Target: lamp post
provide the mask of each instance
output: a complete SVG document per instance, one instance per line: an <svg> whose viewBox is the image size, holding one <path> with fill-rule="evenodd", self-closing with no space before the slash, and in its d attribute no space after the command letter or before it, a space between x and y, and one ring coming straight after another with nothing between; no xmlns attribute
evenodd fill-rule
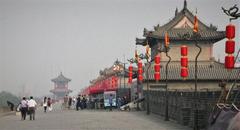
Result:
<svg viewBox="0 0 240 130"><path fill-rule="evenodd" d="M139 61L145 59L147 60L148 66L146 73L147 81L147 98L146 96L147 100L147 115L151 114L150 113L149 106L149 69L151 65L151 62L153 62L149 60L150 56L149 52L149 48L147 45L146 52L147 53L138 55L136 50L135 53L135 58L132 58L128 60L130 63L134 63L139 64ZM139 98L139 88L140 90L139 86L141 82L141 79L140 81L138 77L137 80L137 93ZM137 108L139 111L139 104L137 101ZM139 71L138 72L139 74Z"/></svg>
<svg viewBox="0 0 240 130"><path fill-rule="evenodd" d="M165 43L164 47L162 48L163 47L159 47L157 51L159 52L157 53L161 53L163 52L165 53L167 58L168 58L168 60L166 64L165 75L166 76L165 79L165 121L169 121L168 106L169 102L168 104L168 71L169 63L171 62L171 58L168 53L170 49L171 48L167 45L170 43Z"/></svg>
<svg viewBox="0 0 240 130"><path fill-rule="evenodd" d="M168 58L168 60L166 64L165 76L166 74L165 81L166 85L165 86L165 105L166 103L165 110L165 121L169 121L168 108L168 67L171 60L171 58L168 54L169 50L170 50L169 43L169 38L166 32L165 37L165 42L164 47L162 47L160 46L157 50L158 53L164 52L165 53L167 58ZM149 53L148 55L146 50L146 54L141 54L140 57L142 59L146 59L148 64L147 71L146 70L147 84L147 92L146 96L147 102L147 115L151 114L150 113L149 95L149 70L151 66L151 64L154 59L149 60L151 59L150 58Z"/></svg>
<svg viewBox="0 0 240 130"><path fill-rule="evenodd" d="M192 40L193 38L195 42L195 46L199 49L199 51L196 56L195 59L195 77L194 75L195 79L195 83L194 96L194 101L195 99L194 103L195 101L194 107L195 111L194 112L194 130L199 130L198 123L198 105L197 101L198 102L197 88L198 78L198 74L197 76L198 72L198 63L197 65L198 61L198 58L202 50L201 46L199 46L197 40L202 36L197 32L193 32Z"/></svg>
<svg viewBox="0 0 240 130"><path fill-rule="evenodd" d="M147 93L146 94L147 106L146 105L147 109L147 113L145 114L149 115L150 114L150 110L149 97L149 69L151 66L151 62L155 59L151 59L150 61L150 57L147 53L145 54L140 54L139 58L140 56L140 59L146 59L148 65L147 68L146 72L147 82L147 92L146 90Z"/></svg>
<svg viewBox="0 0 240 130"><path fill-rule="evenodd" d="M162 53L163 52L165 53L167 58L168 58L168 60L166 64L165 75L166 76L165 79L165 121L169 121L169 117L168 106L169 105L168 100L168 68L170 61L171 63L171 58L168 54L169 50L170 50L169 43L169 38L168 33L165 33L165 42L164 47L161 47L161 46L157 49L158 53Z"/></svg>
<svg viewBox="0 0 240 130"><path fill-rule="evenodd" d="M131 64L135 63L138 64L138 60L135 59L137 58L130 58L132 59L128 59L129 63ZM139 83L140 85L139 81L140 82L138 78L137 76L137 94L139 98L139 91L138 93L139 87ZM139 103L137 101L137 110L139 110Z"/></svg>
<svg viewBox="0 0 240 130"><path fill-rule="evenodd" d="M165 45L165 51L166 55L168 58L169 59L166 65L165 76L166 74L166 80L165 78L166 85L166 89L165 87L166 91L166 100L165 115L165 121L169 121L168 108L168 103L169 105L168 100L168 67L171 60L171 58L168 54L168 52L170 48L169 47Z"/></svg>

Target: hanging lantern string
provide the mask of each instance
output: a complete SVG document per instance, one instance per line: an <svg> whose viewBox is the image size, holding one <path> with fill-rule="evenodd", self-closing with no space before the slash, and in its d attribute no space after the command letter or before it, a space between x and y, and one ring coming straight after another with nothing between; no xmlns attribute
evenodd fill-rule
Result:
<svg viewBox="0 0 240 130"><path fill-rule="evenodd" d="M234 46L234 44L230 42L234 42L235 43L234 41L228 41L230 40L232 40L235 36L235 26L234 26L230 24L230 26L229 24L226 28L227 33L226 31L226 36L229 40L226 42L226 48L225 52L229 55L225 57L225 67L228 67L226 68L231 70L227 72L229 73L228 74L226 83L228 83L233 74L232 68L233 69L235 64L237 61L240 51L240 49L238 50L237 55L236 57L232 56L233 53L231 53L235 51L233 51L234 49L229 47ZM229 92L231 92L236 83L236 79L233 84L231 86L229 90ZM225 98L225 101L227 101L229 97L229 94L231 93L228 93ZM236 58L234 59L232 59L232 62L234 63L230 63L230 61L229 63L230 57L232 58ZM229 52L232 54L227 53ZM240 71L239 72L240 74ZM237 79L237 76L236 77Z"/></svg>
<svg viewBox="0 0 240 130"><path fill-rule="evenodd" d="M237 81L237 79L240 74L240 70L239 68L238 73L236 76L234 81L229 90L229 92L230 92L234 89L233 88L235 85ZM230 78L233 74L233 71L230 71L229 70L228 75L226 83L228 83L230 79ZM238 58L240 52L240 48L237 53L237 56L235 57L234 64L235 64ZM230 93L228 93L225 99L225 101L227 101L229 97L229 95Z"/></svg>

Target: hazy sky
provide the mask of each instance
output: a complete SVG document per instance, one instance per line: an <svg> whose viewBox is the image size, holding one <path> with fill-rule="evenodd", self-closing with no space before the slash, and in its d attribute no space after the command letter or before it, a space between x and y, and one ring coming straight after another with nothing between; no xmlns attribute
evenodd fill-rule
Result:
<svg viewBox="0 0 240 130"><path fill-rule="evenodd" d="M174 15L177 6L179 11L183 8L183 0L0 0L0 90L6 90L18 94L25 88L30 94L39 96L45 94L49 94L49 90L53 88L53 84L50 80L56 77L62 71L65 76L72 79L68 86L76 92L84 87L89 85L89 81L97 77L100 69L111 66L117 58L123 61L123 54L128 58L133 57L135 46L135 38L143 36L143 28L151 29L158 24L162 25L168 22ZM219 30L224 30L228 20L221 10L221 6L229 7L237 3L240 5L238 0L188 0L188 7L193 13L197 7L199 19L208 25L211 23L218 26ZM214 56L224 56L223 50L224 41L217 44L217 48L221 50L217 52L215 48ZM238 19L235 23L239 23Z"/></svg>

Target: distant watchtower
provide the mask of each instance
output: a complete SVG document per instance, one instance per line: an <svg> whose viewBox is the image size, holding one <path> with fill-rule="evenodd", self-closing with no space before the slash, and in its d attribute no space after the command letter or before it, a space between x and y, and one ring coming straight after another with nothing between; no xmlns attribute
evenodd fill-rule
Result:
<svg viewBox="0 0 240 130"><path fill-rule="evenodd" d="M69 79L63 76L62 71L59 76L51 80L53 83L54 81L54 89L50 90L50 92L52 92L55 96L56 94L56 98L59 99L63 98L66 94L67 95L73 91L69 89L68 86L68 82L72 81L70 80L72 79Z"/></svg>

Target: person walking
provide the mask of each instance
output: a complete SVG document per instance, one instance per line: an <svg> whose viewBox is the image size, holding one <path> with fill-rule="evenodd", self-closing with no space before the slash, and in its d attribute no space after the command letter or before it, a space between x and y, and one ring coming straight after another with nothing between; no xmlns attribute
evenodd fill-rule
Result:
<svg viewBox="0 0 240 130"><path fill-rule="evenodd" d="M32 96L30 96L30 99L27 104L28 104L29 116L30 114L30 120L35 120L35 111L37 104L35 100L34 100Z"/></svg>
<svg viewBox="0 0 240 130"><path fill-rule="evenodd" d="M64 108L65 110L68 106L68 95L65 95L63 99L64 101Z"/></svg>
<svg viewBox="0 0 240 130"><path fill-rule="evenodd" d="M46 113L47 107L47 97L44 97L43 105L44 109L45 114Z"/></svg>
<svg viewBox="0 0 240 130"><path fill-rule="evenodd" d="M85 109L86 109L86 108L87 104L86 106L87 100L85 95L83 95L82 98L82 108Z"/></svg>
<svg viewBox="0 0 240 130"><path fill-rule="evenodd" d="M113 96L114 95L110 94L109 99L110 111L112 111L112 106L113 100Z"/></svg>
<svg viewBox="0 0 240 130"><path fill-rule="evenodd" d="M48 110L51 111L52 111L52 102L50 97L48 97L47 104Z"/></svg>
<svg viewBox="0 0 240 130"><path fill-rule="evenodd" d="M68 109L71 109L72 103L72 97L70 96L68 100Z"/></svg>
<svg viewBox="0 0 240 130"><path fill-rule="evenodd" d="M81 100L80 95L78 95L76 105L76 109L78 112L81 102Z"/></svg>
<svg viewBox="0 0 240 130"><path fill-rule="evenodd" d="M27 101L25 97L23 97L20 104L21 118L21 120L25 120L26 119L26 115L28 110L28 105Z"/></svg>

